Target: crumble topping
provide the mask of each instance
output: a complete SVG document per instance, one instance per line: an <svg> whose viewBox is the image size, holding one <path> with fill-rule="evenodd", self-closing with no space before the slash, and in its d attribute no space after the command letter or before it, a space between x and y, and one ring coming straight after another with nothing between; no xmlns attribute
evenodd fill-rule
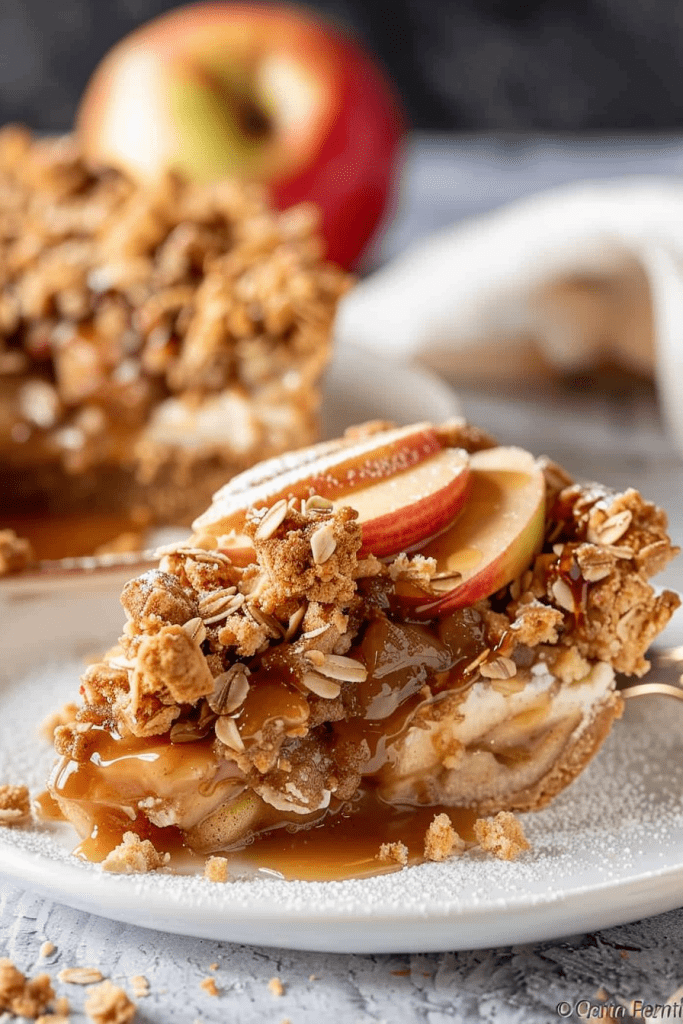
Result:
<svg viewBox="0 0 683 1024"><path fill-rule="evenodd" d="M23 492L36 485L19 466L27 460L38 468L58 462L67 474L84 474L93 467L135 463L140 481L162 481L170 502L176 485L203 481L193 473L199 448L214 482L256 460L312 440L319 396L316 384L329 355L329 331L338 298L351 284L349 276L323 259L316 208L306 203L280 213L270 209L264 189L227 180L207 185L192 184L171 173L156 184L138 184L120 171L88 164L73 137L36 139L24 128L10 126L0 130L0 392L9 415L0 432L0 448L17 467L12 479ZM221 439L218 427L227 421L233 426L228 439ZM176 487L175 501L186 501Z"/></svg>
<svg viewBox="0 0 683 1024"><path fill-rule="evenodd" d="M29 790L25 785L6 785L0 785L0 826L9 826L22 823L30 818L31 812Z"/></svg>
<svg viewBox="0 0 683 1024"><path fill-rule="evenodd" d="M515 815L508 811L501 811L492 818L478 819L474 825L475 836L481 848L495 857L504 860L514 860L522 853L530 848L521 823Z"/></svg>
<svg viewBox="0 0 683 1024"><path fill-rule="evenodd" d="M263 613L271 613L287 601L296 601L298 606L304 598L314 603L342 606L348 605L356 591L357 554L362 542L360 526L356 522L357 515L351 508L342 508L333 515L330 508L308 508L300 514L292 501L290 508L285 505L285 516L276 529L265 537L258 530L264 518L261 510L253 510L244 532L253 539L258 561L258 602Z"/></svg>
<svg viewBox="0 0 683 1024"><path fill-rule="evenodd" d="M436 814L425 833L424 854L426 860L440 862L456 854L462 853L465 849L465 843L453 827L449 817L446 813Z"/></svg>
<svg viewBox="0 0 683 1024"><path fill-rule="evenodd" d="M19 537L13 530L0 530L0 576L22 572L33 560L33 548L27 539Z"/></svg>
<svg viewBox="0 0 683 1024"><path fill-rule="evenodd" d="M95 1024L129 1024L134 1019L136 1012L136 1005L129 998L124 990L105 979L102 983L90 988L84 1005L85 1012Z"/></svg>
<svg viewBox="0 0 683 1024"><path fill-rule="evenodd" d="M102 863L102 869L109 872L126 874L145 873L157 870L165 866L170 858L170 854L158 852L151 841L147 839L143 840L134 832L130 831L124 834L122 842L108 854Z"/></svg>

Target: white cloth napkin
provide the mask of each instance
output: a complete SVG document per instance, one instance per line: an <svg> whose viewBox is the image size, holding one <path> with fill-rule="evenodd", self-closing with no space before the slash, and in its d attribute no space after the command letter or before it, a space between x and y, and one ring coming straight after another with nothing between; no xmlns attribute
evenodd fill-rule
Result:
<svg viewBox="0 0 683 1024"><path fill-rule="evenodd" d="M561 188L517 203L436 234L365 279L344 298L336 321L337 344L355 343L391 359L422 362L455 381L492 380L510 388L517 381L558 371L573 372L605 362L654 375L658 384L663 412L676 445L683 451L683 181L657 177L642 177Z"/></svg>

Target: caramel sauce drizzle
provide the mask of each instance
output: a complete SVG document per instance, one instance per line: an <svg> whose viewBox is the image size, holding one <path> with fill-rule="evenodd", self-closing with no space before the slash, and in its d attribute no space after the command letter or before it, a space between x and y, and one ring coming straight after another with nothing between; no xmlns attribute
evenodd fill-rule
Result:
<svg viewBox="0 0 683 1024"><path fill-rule="evenodd" d="M251 867L277 871L285 877L324 879L364 876L397 869L397 865L376 860L380 844L401 841L407 846L410 864L423 859L424 834L434 815L445 810L464 839L469 837L474 813L452 808L394 806L382 802L372 781L391 765L392 745L407 730L416 710L427 700L467 687L467 667L485 647L482 619L471 609L458 610L442 621L432 624L393 621L382 608L377 594L376 611L358 644L348 653L368 666L366 681L344 687L347 718L329 725L334 742L347 742L365 751L364 782L357 797L348 804L333 800L328 810L307 816L270 810L258 823L258 843L253 844L254 832L247 834L230 855ZM208 796L217 785L237 785L233 779L221 777L228 763L215 754L212 735L191 743L172 744L168 737L122 738L100 729L88 762L63 761L56 769L50 786L55 797L68 802L70 817L83 838L75 853L88 860L101 861L129 829L153 841L158 850L171 853L174 870L202 867L203 859L188 849L178 828L154 826L136 806L153 792L163 791L163 779L173 779L173 787ZM298 676L297 661L288 645L273 646L252 666L251 687L237 718L244 745L259 744L270 721L282 722L295 736L310 711ZM44 803L46 817L59 814L58 804L48 795ZM153 766L153 787L148 766Z"/></svg>

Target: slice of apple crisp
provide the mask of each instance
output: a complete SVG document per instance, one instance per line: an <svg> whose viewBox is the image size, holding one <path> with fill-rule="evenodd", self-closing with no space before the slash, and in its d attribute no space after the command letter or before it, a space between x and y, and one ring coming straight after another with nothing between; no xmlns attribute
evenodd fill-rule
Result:
<svg viewBox="0 0 683 1024"><path fill-rule="evenodd" d="M680 602L670 590L657 595L647 580L676 553L667 536L665 515L634 491L616 495L599 486L574 484L556 465L516 448L502 448L460 420L438 427L422 424L395 430L381 423L255 468L230 482L198 522L189 543L162 551L159 567L128 583L121 596L128 621L117 646L84 673L80 710L54 734L59 755L49 786L63 811L85 838L97 827L100 860L131 831L163 851L157 830L173 826L189 846L206 854L225 850L280 827L333 821L337 812L352 813L368 792L385 807L412 805L467 806L482 814L540 808L584 769L622 711L614 671L643 675L646 649Z"/></svg>

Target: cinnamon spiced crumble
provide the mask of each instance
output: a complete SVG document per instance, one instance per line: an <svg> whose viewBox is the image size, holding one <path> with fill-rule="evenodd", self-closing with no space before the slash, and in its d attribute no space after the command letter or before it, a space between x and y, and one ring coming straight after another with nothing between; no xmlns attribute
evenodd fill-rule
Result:
<svg viewBox="0 0 683 1024"><path fill-rule="evenodd" d="M0 129L0 491L0 513L21 508L79 506L95 498L101 507L129 506L141 499L164 521L187 520L231 474L261 459L312 440L316 431L320 375L329 358L329 333L337 299L349 285L349 276L323 260L317 213L309 204L273 213L261 188L227 181L201 187L170 175L155 186L140 186L118 171L88 164L72 137L37 139L22 127Z"/></svg>
<svg viewBox="0 0 683 1024"><path fill-rule="evenodd" d="M456 854L463 852L465 848L465 843L455 830L447 814L443 813L435 816L425 835L424 850L425 859L432 861L443 861Z"/></svg>
<svg viewBox="0 0 683 1024"><path fill-rule="evenodd" d="M666 534L666 516L632 489L618 496L599 485L578 485L549 460L540 460L546 500L542 533L522 572L488 597L421 618L403 596L414 591L436 602L459 574L439 571L436 558L419 551L380 559L362 549L364 532L354 509L313 495L282 498L246 512L240 544L252 546L248 559L235 557L234 538L211 534L211 515L204 515L195 537L162 551L158 567L127 583L121 598L127 621L117 646L83 675L80 710L54 732L60 760L50 781L53 794L84 837L93 829L91 806L101 800L109 819L119 819L125 849L150 848L162 864L169 828L180 830L185 843L202 854L223 853L247 839L283 826L319 824L368 792L377 796L380 806L441 806L424 835L424 858L440 861L468 847L444 808L465 804L480 816L473 831L481 849L508 860L528 849L521 824L508 812L542 807L584 768L622 711L613 672L641 675L649 668L644 652L680 602L672 591L656 592L647 580L677 553ZM471 453L493 449L493 440L457 419L440 428L441 437ZM120 760L125 801L112 804L110 780L96 765L111 762L116 751L128 754ZM380 858L405 865L409 850L402 842L381 843ZM220 881L228 864L215 857L206 862L206 877ZM120 858L120 846L103 861ZM155 769L137 756L144 751Z"/></svg>
<svg viewBox="0 0 683 1024"><path fill-rule="evenodd" d="M157 870L168 863L169 855L158 852L150 840L142 840L135 832L125 832L121 843L110 852L102 863L103 870L113 873L121 873L125 874L144 873Z"/></svg>

